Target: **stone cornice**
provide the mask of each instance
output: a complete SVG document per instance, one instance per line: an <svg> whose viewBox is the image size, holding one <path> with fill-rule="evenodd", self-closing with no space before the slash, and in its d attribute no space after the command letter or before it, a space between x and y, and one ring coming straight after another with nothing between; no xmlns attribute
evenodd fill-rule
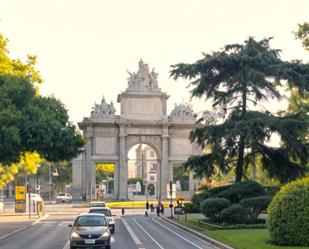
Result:
<svg viewBox="0 0 309 249"><path fill-rule="evenodd" d="M120 103L122 98L124 97L124 98L128 97L133 98L131 97L138 98L145 98L145 96L150 97L159 97L163 99L167 99L171 96L166 94L168 93L164 92L122 92L122 93L118 95L117 100L118 103Z"/></svg>

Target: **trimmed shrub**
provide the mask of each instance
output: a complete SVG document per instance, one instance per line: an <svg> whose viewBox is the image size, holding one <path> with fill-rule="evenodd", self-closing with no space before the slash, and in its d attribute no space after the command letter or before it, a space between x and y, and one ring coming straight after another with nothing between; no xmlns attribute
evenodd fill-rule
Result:
<svg viewBox="0 0 309 249"><path fill-rule="evenodd" d="M281 188L281 189L274 198L268 209L269 218L268 221L268 226L270 233L272 242L279 245L296 246L309 246L309 177L289 183Z"/></svg>
<svg viewBox="0 0 309 249"><path fill-rule="evenodd" d="M277 192L281 191L280 190L280 187L278 186L264 186L265 194L265 196L275 196Z"/></svg>
<svg viewBox="0 0 309 249"><path fill-rule="evenodd" d="M224 185L226 186L222 186L211 188L210 188L206 191L210 198L211 197L217 197L217 195L223 191L224 191L230 188L232 186L230 185Z"/></svg>
<svg viewBox="0 0 309 249"><path fill-rule="evenodd" d="M254 197L241 200L239 203L242 206L247 210L247 212L251 218L257 218L260 213L267 211L267 208L271 202L273 198L274 197L268 196L261 196L259 197Z"/></svg>
<svg viewBox="0 0 309 249"><path fill-rule="evenodd" d="M230 201L224 198L209 198L203 201L202 200L201 206L200 208L202 213L207 217L208 217L212 220L217 222L220 221L220 212L231 205Z"/></svg>
<svg viewBox="0 0 309 249"><path fill-rule="evenodd" d="M265 191L262 185L254 181L243 181L245 182L234 183L236 184L232 185L227 189L221 192L216 197L225 198L229 200L233 203L237 203L243 199L248 198L254 197L261 196L265 195Z"/></svg>
<svg viewBox="0 0 309 249"><path fill-rule="evenodd" d="M246 223L247 219L246 209L240 205L238 204L234 204L229 207L222 210L220 214L221 219L224 223L231 224L239 224Z"/></svg>
<svg viewBox="0 0 309 249"><path fill-rule="evenodd" d="M191 203L184 203L183 206L184 204L184 209L185 213L196 213L200 212L199 208L195 208L197 207Z"/></svg>
<svg viewBox="0 0 309 249"><path fill-rule="evenodd" d="M203 190L205 191L202 191L195 193L192 197L191 201L193 205L197 207L198 210L200 210L200 205L202 201L209 197L207 193L206 192L208 191Z"/></svg>
<svg viewBox="0 0 309 249"><path fill-rule="evenodd" d="M191 201L193 205L193 209L197 212L201 212L200 210L201 202L206 199L209 198L215 198L217 194L229 188L232 185L225 185L227 186L223 186L207 189L209 190L203 190L194 194L191 200Z"/></svg>

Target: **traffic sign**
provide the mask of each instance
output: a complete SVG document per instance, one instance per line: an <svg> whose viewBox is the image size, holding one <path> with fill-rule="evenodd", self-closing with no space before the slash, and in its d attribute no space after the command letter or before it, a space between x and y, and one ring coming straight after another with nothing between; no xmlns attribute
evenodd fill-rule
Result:
<svg viewBox="0 0 309 249"><path fill-rule="evenodd" d="M16 186L15 191L15 200L25 200L25 186Z"/></svg>

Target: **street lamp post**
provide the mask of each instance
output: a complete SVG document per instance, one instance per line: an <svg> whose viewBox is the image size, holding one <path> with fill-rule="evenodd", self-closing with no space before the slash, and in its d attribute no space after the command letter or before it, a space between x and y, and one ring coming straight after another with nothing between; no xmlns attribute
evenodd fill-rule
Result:
<svg viewBox="0 0 309 249"><path fill-rule="evenodd" d="M49 163L49 202L51 205L51 189L52 181L51 170L51 166Z"/></svg>
<svg viewBox="0 0 309 249"><path fill-rule="evenodd" d="M172 199L173 191L173 183L174 182L170 181L169 186L170 190L169 188L170 192L170 203L169 207L170 205L171 214L171 218L173 218L173 203Z"/></svg>

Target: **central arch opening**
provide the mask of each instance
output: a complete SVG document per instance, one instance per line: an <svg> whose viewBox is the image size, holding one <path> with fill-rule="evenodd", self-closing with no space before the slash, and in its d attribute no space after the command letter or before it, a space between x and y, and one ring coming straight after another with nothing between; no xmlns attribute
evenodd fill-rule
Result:
<svg viewBox="0 0 309 249"><path fill-rule="evenodd" d="M157 197L158 187L157 178L158 180L158 156L154 148L146 143L140 143L133 146L128 152L128 195L129 199L138 199L143 200L148 199L154 199Z"/></svg>

